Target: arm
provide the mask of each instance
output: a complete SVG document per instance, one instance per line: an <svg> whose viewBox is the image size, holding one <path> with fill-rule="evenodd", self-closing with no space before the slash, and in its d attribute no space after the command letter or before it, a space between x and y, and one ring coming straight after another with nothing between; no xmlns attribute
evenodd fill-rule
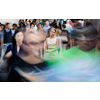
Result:
<svg viewBox="0 0 100 100"><path fill-rule="evenodd" d="M4 58L8 58L12 56L11 46L10 44L7 48L6 52L5 53Z"/></svg>
<svg viewBox="0 0 100 100"><path fill-rule="evenodd" d="M71 37L71 35L68 35L68 44L72 44L70 43Z"/></svg>
<svg viewBox="0 0 100 100"><path fill-rule="evenodd" d="M3 50L4 48L4 32L1 32L1 46Z"/></svg>
<svg viewBox="0 0 100 100"><path fill-rule="evenodd" d="M12 55L12 51L9 51L5 56L6 58L10 58Z"/></svg>
<svg viewBox="0 0 100 100"><path fill-rule="evenodd" d="M74 39L72 39L72 46L74 46Z"/></svg>
<svg viewBox="0 0 100 100"><path fill-rule="evenodd" d="M4 39L1 39L1 46L3 50L4 48Z"/></svg>

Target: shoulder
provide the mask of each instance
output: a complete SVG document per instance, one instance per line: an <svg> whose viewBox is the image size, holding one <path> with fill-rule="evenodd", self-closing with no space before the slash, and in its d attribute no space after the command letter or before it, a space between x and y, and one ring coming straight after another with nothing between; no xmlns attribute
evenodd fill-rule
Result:
<svg viewBox="0 0 100 100"><path fill-rule="evenodd" d="M57 37L56 40L59 40Z"/></svg>
<svg viewBox="0 0 100 100"><path fill-rule="evenodd" d="M48 39L50 38L46 38L46 41L50 40Z"/></svg>
<svg viewBox="0 0 100 100"><path fill-rule="evenodd" d="M45 26L45 24L43 28L47 27Z"/></svg>
<svg viewBox="0 0 100 100"><path fill-rule="evenodd" d="M46 40L50 39L49 36Z"/></svg>
<svg viewBox="0 0 100 100"><path fill-rule="evenodd" d="M8 48L11 48L12 46L12 44L8 45Z"/></svg>
<svg viewBox="0 0 100 100"><path fill-rule="evenodd" d="M61 36L60 36L57 38L61 39Z"/></svg>

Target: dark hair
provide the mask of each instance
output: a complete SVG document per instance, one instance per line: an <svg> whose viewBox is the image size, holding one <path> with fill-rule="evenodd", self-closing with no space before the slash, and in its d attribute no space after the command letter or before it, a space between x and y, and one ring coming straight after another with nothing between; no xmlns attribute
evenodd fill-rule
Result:
<svg viewBox="0 0 100 100"><path fill-rule="evenodd" d="M11 23L7 22L6 25L10 24Z"/></svg>
<svg viewBox="0 0 100 100"><path fill-rule="evenodd" d="M15 38L16 34L20 32L24 33L25 32L19 29L17 29L14 34L12 38L12 43L15 47L16 46L16 42Z"/></svg>
<svg viewBox="0 0 100 100"><path fill-rule="evenodd" d="M28 19L25 20L25 21L26 22Z"/></svg>
<svg viewBox="0 0 100 100"><path fill-rule="evenodd" d="M37 26L39 26L40 23L41 25L42 27L42 24L40 22Z"/></svg>
<svg viewBox="0 0 100 100"><path fill-rule="evenodd" d="M66 25L64 24L61 26L64 28L66 28Z"/></svg>
<svg viewBox="0 0 100 100"><path fill-rule="evenodd" d="M81 26L81 24L82 23L78 22L77 21L76 26Z"/></svg>
<svg viewBox="0 0 100 100"><path fill-rule="evenodd" d="M29 20L30 23L33 23L33 19L32 22Z"/></svg>
<svg viewBox="0 0 100 100"><path fill-rule="evenodd" d="M19 25L21 26L22 23L25 28L25 24L22 22L21 21Z"/></svg>
<svg viewBox="0 0 100 100"><path fill-rule="evenodd" d="M29 20L30 23L30 20L29 19L26 19L25 22L28 20Z"/></svg>
<svg viewBox="0 0 100 100"><path fill-rule="evenodd" d="M33 25L35 26L34 23L30 23L30 26Z"/></svg>
<svg viewBox="0 0 100 100"><path fill-rule="evenodd" d="M93 26L93 24L89 22L88 23L87 21L86 26Z"/></svg>
<svg viewBox="0 0 100 100"><path fill-rule="evenodd" d="M16 26L17 28L17 24L15 23L11 26Z"/></svg>
<svg viewBox="0 0 100 100"><path fill-rule="evenodd" d="M1 24L2 27L3 25L5 29L5 25L4 24Z"/></svg>

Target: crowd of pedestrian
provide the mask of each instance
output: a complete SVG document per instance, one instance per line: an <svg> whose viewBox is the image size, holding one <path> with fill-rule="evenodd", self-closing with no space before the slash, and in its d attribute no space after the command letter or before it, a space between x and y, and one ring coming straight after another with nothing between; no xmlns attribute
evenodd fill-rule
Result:
<svg viewBox="0 0 100 100"><path fill-rule="evenodd" d="M89 30L95 30L94 34L95 33L98 37L98 34L94 28L90 28L94 25L91 24L93 23L87 22L85 26L83 19L20 19L18 23L13 23L12 28L12 30L10 27L10 23L8 21L5 25L1 24L0 25L0 58L2 54L3 49L4 50L4 54L2 57L3 60L6 61L7 67L6 71L8 72L6 81L37 81L32 78L32 79L25 74L28 72L33 73L33 70L36 75L37 75L38 72L42 74L42 71L45 69L48 74L50 74L50 72L48 72L49 67L47 67L47 63L46 61L53 63L55 63L56 58L64 51L68 50L78 45L83 43L83 42L84 36L80 37L80 33L84 34L82 32L83 30L87 37L88 32L90 37L90 34ZM90 50L89 47L90 44L88 44L88 47L84 49L86 49ZM84 48L84 46L81 46L82 51ZM96 36L93 35L95 39ZM93 48L97 46L95 44L95 46ZM90 48L92 48L91 45ZM17 78L17 79L15 78L16 76ZM86 46L87 44L84 45Z"/></svg>
<svg viewBox="0 0 100 100"><path fill-rule="evenodd" d="M4 49L4 52L6 52L8 46L12 44L12 38L15 33L16 30L22 30L24 32L28 30L32 31L36 33L38 32L36 31L42 30L46 31L46 34L47 38L50 37L50 30L51 28L55 28L57 30L58 28L60 32L61 30L60 34L58 31L58 36L55 31L54 37L55 35L58 39L59 37L59 48L60 46L60 49L63 44L61 43L67 43L68 41L68 45L70 48L70 38L69 38L72 33L73 29L75 28L78 26L76 24L76 27L75 27L75 23L78 23L76 22L80 23L81 27L80 25L81 28L84 27L84 21L82 19L78 20L62 19L20 19L18 23L13 23L12 28L11 30L10 23L8 22L4 25L5 24L0 24L0 48ZM74 23L74 28L73 26ZM0 54L1 56L1 51Z"/></svg>

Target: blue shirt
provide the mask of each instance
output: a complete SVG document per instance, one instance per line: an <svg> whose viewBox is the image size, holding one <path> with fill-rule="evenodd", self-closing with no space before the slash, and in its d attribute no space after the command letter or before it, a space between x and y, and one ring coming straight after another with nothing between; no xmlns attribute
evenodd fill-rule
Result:
<svg viewBox="0 0 100 100"><path fill-rule="evenodd" d="M47 35L48 30L52 27L48 26L45 25L43 28L46 32Z"/></svg>
<svg viewBox="0 0 100 100"><path fill-rule="evenodd" d="M0 39L3 39L4 37L4 31L2 31L4 30L0 31Z"/></svg>
<svg viewBox="0 0 100 100"><path fill-rule="evenodd" d="M71 29L70 35L72 35L74 29L78 29L75 27L72 31Z"/></svg>

